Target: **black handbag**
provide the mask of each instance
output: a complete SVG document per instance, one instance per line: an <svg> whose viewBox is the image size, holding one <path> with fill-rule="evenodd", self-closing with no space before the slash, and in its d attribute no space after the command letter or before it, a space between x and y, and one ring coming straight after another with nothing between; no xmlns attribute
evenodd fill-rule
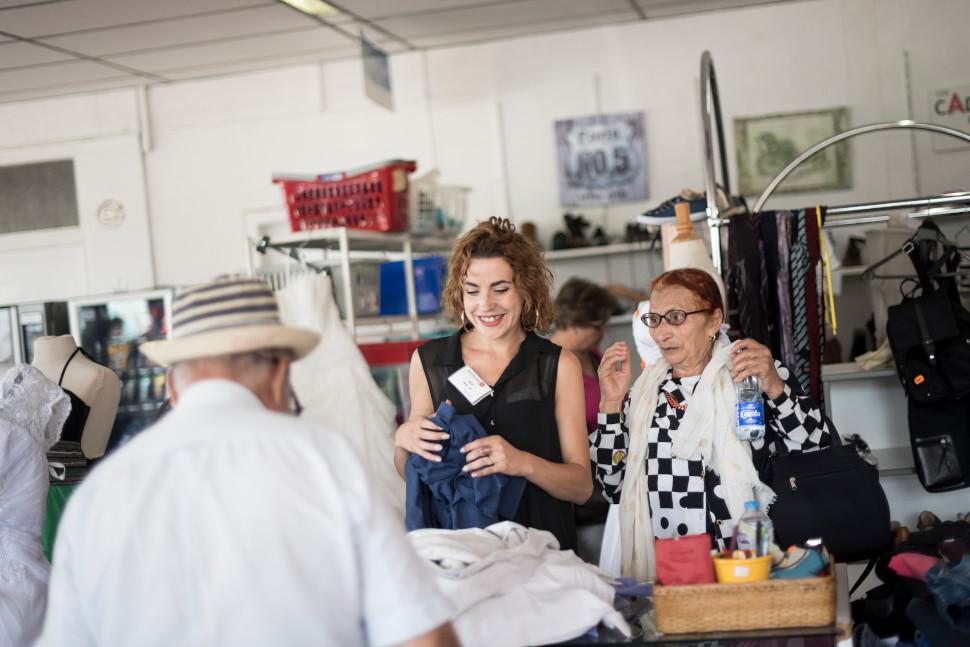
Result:
<svg viewBox="0 0 970 647"><path fill-rule="evenodd" d="M907 396L908 424L916 473L923 487L930 492L944 492L970 486L970 312L962 305L953 275L958 268L961 257L955 246L944 238L936 225L928 221L919 228L925 231L924 237L903 247L913 264L918 280L914 291L888 310L887 333L899 376Z"/></svg>
<svg viewBox="0 0 970 647"><path fill-rule="evenodd" d="M854 445L842 443L833 425L829 422L832 438L830 445L811 452L789 452L782 439L776 443L776 453L769 458L764 477L777 496L769 511L778 544L783 548L793 544L800 544L811 538L819 538L838 561L844 562L868 559L885 552L891 544L890 510L887 499L879 481L878 470L859 455Z"/></svg>

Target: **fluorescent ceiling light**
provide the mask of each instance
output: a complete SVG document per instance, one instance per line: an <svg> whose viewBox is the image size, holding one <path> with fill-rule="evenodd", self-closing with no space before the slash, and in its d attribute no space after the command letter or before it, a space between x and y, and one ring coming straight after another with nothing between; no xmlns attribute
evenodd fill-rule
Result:
<svg viewBox="0 0 970 647"><path fill-rule="evenodd" d="M307 14L315 16L331 16L340 13L337 9L322 0L282 0L282 1Z"/></svg>

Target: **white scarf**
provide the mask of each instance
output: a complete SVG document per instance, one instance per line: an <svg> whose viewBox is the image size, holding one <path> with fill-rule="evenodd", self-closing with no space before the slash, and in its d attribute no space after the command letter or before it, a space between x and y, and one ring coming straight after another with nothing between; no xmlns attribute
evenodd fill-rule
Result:
<svg viewBox="0 0 970 647"><path fill-rule="evenodd" d="M727 506L732 518L737 520L743 512L745 502L751 500L754 493L762 510L766 510L775 497L774 492L760 480L752 462L750 444L739 440L735 432L736 398L734 383L730 375L729 362L733 345L719 342L715 345L712 358L705 368L677 431L673 435L672 454L674 458L687 459L701 457L706 465L719 475ZM630 441L620 505L622 575L635 577L639 581L654 581L655 575L654 537L649 505L645 466L648 432L661 395L659 388L671 367L662 357L640 376L632 388L628 426Z"/></svg>

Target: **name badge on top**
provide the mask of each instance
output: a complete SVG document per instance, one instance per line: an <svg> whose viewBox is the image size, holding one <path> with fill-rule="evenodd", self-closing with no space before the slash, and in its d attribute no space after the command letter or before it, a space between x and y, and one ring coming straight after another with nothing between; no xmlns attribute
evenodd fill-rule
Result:
<svg viewBox="0 0 970 647"><path fill-rule="evenodd" d="M447 380L453 384L456 388L473 406L476 405L488 396L493 395L493 390L472 368L465 366L450 375Z"/></svg>

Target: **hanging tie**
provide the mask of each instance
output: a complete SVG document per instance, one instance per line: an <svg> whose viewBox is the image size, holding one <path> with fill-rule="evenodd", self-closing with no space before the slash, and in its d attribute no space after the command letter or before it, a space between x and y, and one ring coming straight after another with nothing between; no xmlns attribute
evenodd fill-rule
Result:
<svg viewBox="0 0 970 647"><path fill-rule="evenodd" d="M822 256L823 270L825 277L825 288L823 288L823 301L827 302L826 310L830 317L826 317L831 328L833 335L837 333L837 321L835 308L831 269L826 241L822 231L823 227L821 212L821 206L816 206L817 225L819 233L818 237Z"/></svg>

